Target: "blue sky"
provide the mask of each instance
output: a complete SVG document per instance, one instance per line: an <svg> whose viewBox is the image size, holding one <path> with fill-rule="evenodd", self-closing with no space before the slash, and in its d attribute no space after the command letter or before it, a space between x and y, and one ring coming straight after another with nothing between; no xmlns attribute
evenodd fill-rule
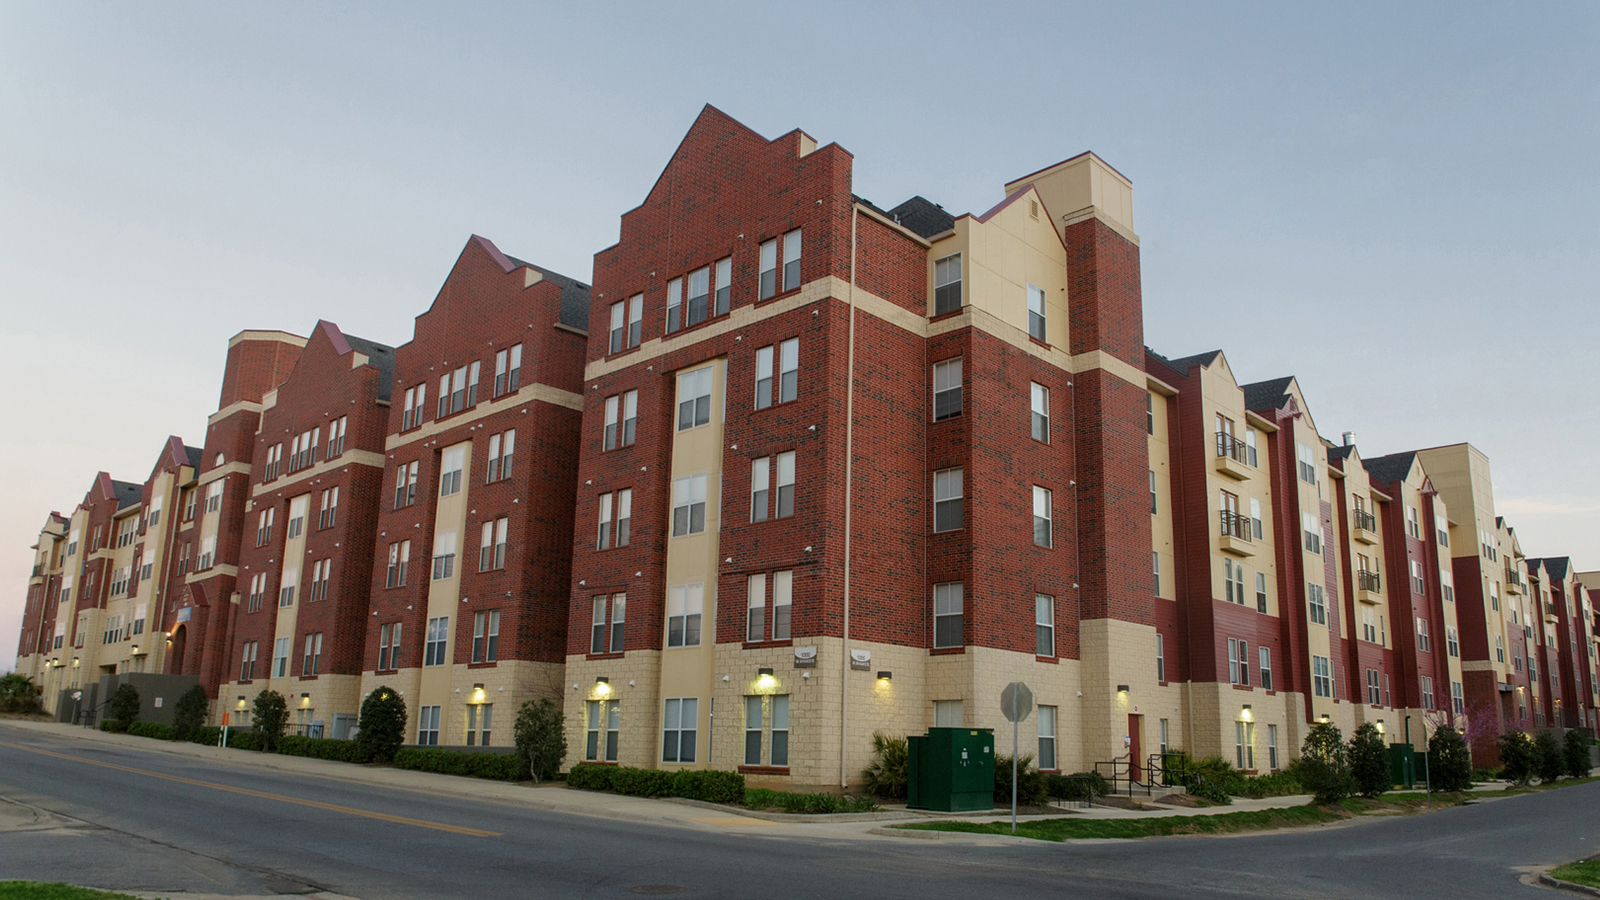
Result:
<svg viewBox="0 0 1600 900"><path fill-rule="evenodd" d="M770 138L797 127L855 153L856 192L886 207L919 193L955 212L989 208L1005 181L1090 148L1134 180L1135 226L1141 234L1147 343L1172 357L1222 347L1242 380L1297 374L1325 436L1353 429L1365 455L1469 440L1491 456L1499 504L1531 555L1573 555L1581 569L1600 569L1600 419L1592 392L1600 293L1600 6L1108 4L567 4L545 9L531 4L33 4L0 0L0 398L12 426L0 431L0 548L0 672L11 664L33 539L48 510L71 511L98 470L142 481L168 433L198 444L215 403L227 337L248 326L307 332L319 316L374 341L403 343L470 233L487 235L507 252L587 281L593 252L616 241L618 214L638 204L702 105L709 101Z"/></svg>

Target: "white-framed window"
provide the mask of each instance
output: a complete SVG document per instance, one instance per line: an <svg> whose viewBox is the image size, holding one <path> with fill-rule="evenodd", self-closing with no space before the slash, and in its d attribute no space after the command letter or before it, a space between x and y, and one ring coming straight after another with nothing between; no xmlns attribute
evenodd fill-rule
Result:
<svg viewBox="0 0 1600 900"><path fill-rule="evenodd" d="M605 550L609 548L612 535L613 496L610 492L599 496L598 505L598 521L596 550Z"/></svg>
<svg viewBox="0 0 1600 900"><path fill-rule="evenodd" d="M713 366L706 366L681 374L677 378L678 396L678 430L682 431L709 423L710 417L713 374Z"/></svg>
<svg viewBox="0 0 1600 900"><path fill-rule="evenodd" d="M1030 283L1027 287L1028 307L1028 328L1030 336L1042 342L1047 341L1045 302L1045 290Z"/></svg>
<svg viewBox="0 0 1600 900"><path fill-rule="evenodd" d="M1156 669L1157 681L1164 684L1166 680L1164 653L1164 635L1157 631L1156 638Z"/></svg>
<svg viewBox="0 0 1600 900"><path fill-rule="evenodd" d="M305 520L309 505L309 494L291 500L289 508L289 520L286 531L287 539L292 540L297 538L303 533Z"/></svg>
<svg viewBox="0 0 1600 900"><path fill-rule="evenodd" d="M314 562L308 602L315 602L327 598L331 577L332 560L329 558Z"/></svg>
<svg viewBox="0 0 1600 900"><path fill-rule="evenodd" d="M1035 382L1030 382L1031 435L1033 439L1046 443L1050 441L1050 416L1049 405L1050 393L1048 388Z"/></svg>
<svg viewBox="0 0 1600 900"><path fill-rule="evenodd" d="M705 529L707 488L707 476L704 472L673 479L673 537L703 533Z"/></svg>
<svg viewBox="0 0 1600 900"><path fill-rule="evenodd" d="M1448 521L1444 516L1435 514L1436 540L1440 547L1449 548L1448 525Z"/></svg>
<svg viewBox="0 0 1600 900"><path fill-rule="evenodd" d="M1455 598L1454 593L1453 577L1451 572L1441 569L1439 574L1441 583L1441 591L1443 600L1447 602L1454 602Z"/></svg>
<svg viewBox="0 0 1600 900"><path fill-rule="evenodd" d="M669 698L664 700L662 761L674 763L692 763L696 761L696 741L698 721L698 698Z"/></svg>
<svg viewBox="0 0 1600 900"><path fill-rule="evenodd" d="M669 589L668 608L667 647L699 646L701 642L701 625L704 601L704 583L674 585Z"/></svg>
<svg viewBox="0 0 1600 900"><path fill-rule="evenodd" d="M389 547L388 563L386 574L386 588L392 588L406 585L407 580L410 551L410 539L403 541L391 543Z"/></svg>
<svg viewBox="0 0 1600 900"><path fill-rule="evenodd" d="M248 593L246 597L246 612L256 612L260 610L264 599L267 577L265 573L259 573L252 576Z"/></svg>
<svg viewBox="0 0 1600 900"><path fill-rule="evenodd" d="M1321 554L1322 550L1322 532L1320 519L1315 513L1303 512L1302 517L1304 540L1305 551Z"/></svg>
<svg viewBox="0 0 1600 900"><path fill-rule="evenodd" d="M1417 617L1416 620L1418 644L1419 650L1423 652L1429 652L1431 649L1431 642L1426 618L1421 617Z"/></svg>
<svg viewBox="0 0 1600 900"><path fill-rule="evenodd" d="M1154 435L1155 422L1154 419L1154 394L1147 391L1146 400L1147 426L1147 434Z"/></svg>
<svg viewBox="0 0 1600 900"><path fill-rule="evenodd" d="M1268 613L1267 581L1265 572L1257 572L1255 576L1256 604L1258 612L1264 614Z"/></svg>
<svg viewBox="0 0 1600 900"><path fill-rule="evenodd" d="M392 669L398 669L400 664L400 651L402 623L396 622L380 626L379 656L377 670L382 671Z"/></svg>
<svg viewBox="0 0 1600 900"><path fill-rule="evenodd" d="M1249 502L1250 514L1250 523L1253 539L1257 541L1263 540L1263 526L1261 501L1257 498L1251 498Z"/></svg>
<svg viewBox="0 0 1600 900"><path fill-rule="evenodd" d="M963 410L963 388L962 359L957 358L934 363L932 376L934 421L940 421L960 415Z"/></svg>
<svg viewBox="0 0 1600 900"><path fill-rule="evenodd" d="M286 608L294 605L299 576L299 571L295 568L285 568L283 572L279 592L279 608Z"/></svg>
<svg viewBox="0 0 1600 900"><path fill-rule="evenodd" d="M487 520L482 523L481 530L479 572L505 568L507 558L509 517L501 517L494 520Z"/></svg>
<svg viewBox="0 0 1600 900"><path fill-rule="evenodd" d="M444 450L441 455L441 466L440 489L439 493L440 497L453 495L460 492L465 462L465 447L455 446Z"/></svg>
<svg viewBox="0 0 1600 900"><path fill-rule="evenodd" d="M1417 594L1426 594L1426 585L1424 577L1422 563L1416 560L1409 560L1412 591Z"/></svg>
<svg viewBox="0 0 1600 900"><path fill-rule="evenodd" d="M1367 701L1369 705L1381 705L1381 692L1379 674L1379 670L1375 669L1366 669Z"/></svg>
<svg viewBox="0 0 1600 900"><path fill-rule="evenodd" d="M729 313L731 302L731 258L722 258L715 265L714 304L714 314L719 316Z"/></svg>
<svg viewBox="0 0 1600 900"><path fill-rule="evenodd" d="M331 458L344 453L348 420L348 416L342 416L330 422L330 429L327 446L324 454L325 458Z"/></svg>
<svg viewBox="0 0 1600 900"><path fill-rule="evenodd" d="M631 390L605 399L605 424L603 450L609 450L633 445L636 433L638 410L638 390Z"/></svg>
<svg viewBox="0 0 1600 900"><path fill-rule="evenodd" d="M774 456L776 472L776 503L775 518L791 517L794 512L796 477L796 459L794 451L784 451Z"/></svg>
<svg viewBox="0 0 1600 900"><path fill-rule="evenodd" d="M414 504L419 476L420 461L413 461L409 464L401 463L397 467L394 501L394 508L398 509Z"/></svg>
<svg viewBox="0 0 1600 900"><path fill-rule="evenodd" d="M263 481L268 482L276 479L281 461L283 446L280 442L267 449Z"/></svg>
<svg viewBox="0 0 1600 900"><path fill-rule="evenodd" d="M1253 467L1258 467L1257 431L1253 428L1247 427L1245 431L1246 454L1248 464Z"/></svg>
<svg viewBox="0 0 1600 900"><path fill-rule="evenodd" d="M605 643L607 632L607 608L608 596L603 594L592 598L592 621L590 654L601 654L606 652Z"/></svg>
<svg viewBox="0 0 1600 900"><path fill-rule="evenodd" d="M275 518L275 507L270 506L260 512L258 516L258 526L256 540L256 547L265 546L270 541Z"/></svg>
<svg viewBox="0 0 1600 900"><path fill-rule="evenodd" d="M935 584L934 588L934 648L964 647L964 585L959 582Z"/></svg>
<svg viewBox="0 0 1600 900"><path fill-rule="evenodd" d="M765 521L768 517L770 502L770 458L763 457L752 460L751 477L751 522Z"/></svg>
<svg viewBox="0 0 1600 900"><path fill-rule="evenodd" d="M765 618L766 612L766 574L753 574L747 578L747 602L746 641L757 642L765 640L766 628Z"/></svg>
<svg viewBox="0 0 1600 900"><path fill-rule="evenodd" d="M1227 638L1227 647L1230 684L1239 685L1250 685L1250 661L1247 641L1232 638Z"/></svg>
<svg viewBox="0 0 1600 900"><path fill-rule="evenodd" d="M618 760L620 721L619 700L586 701L586 725L585 760L614 762Z"/></svg>
<svg viewBox="0 0 1600 900"><path fill-rule="evenodd" d="M1159 551L1152 551L1153 594L1158 597L1161 597L1161 578L1160 555Z"/></svg>
<svg viewBox="0 0 1600 900"><path fill-rule="evenodd" d="M474 633L472 649L472 663L496 662L498 658L498 640L500 625L500 609L477 612L474 615Z"/></svg>
<svg viewBox="0 0 1600 900"><path fill-rule="evenodd" d="M933 700L934 727L964 727L964 718L963 701L959 700Z"/></svg>
<svg viewBox="0 0 1600 900"><path fill-rule="evenodd" d="M688 281L687 325L693 326L709 318L710 308L709 297L711 268L707 266L689 273Z"/></svg>
<svg viewBox="0 0 1600 900"><path fill-rule="evenodd" d="M1300 480L1313 485L1317 484L1316 457L1311 447L1303 443L1297 443L1298 465L1298 475Z"/></svg>
<svg viewBox="0 0 1600 900"><path fill-rule="evenodd" d="M610 305L609 353L614 354L624 349L625 330L626 301L619 301Z"/></svg>
<svg viewBox="0 0 1600 900"><path fill-rule="evenodd" d="M963 306L962 289L962 255L958 253L935 261L934 296L934 315L939 315L959 309Z"/></svg>
<svg viewBox="0 0 1600 900"><path fill-rule="evenodd" d="M1435 709L1435 700L1433 684L1433 678L1430 676L1420 676L1420 682L1422 697L1422 707L1425 709Z"/></svg>
<svg viewBox="0 0 1600 900"><path fill-rule="evenodd" d="M963 492L964 488L963 471L960 467L934 472L934 532L940 532L958 530L963 527Z"/></svg>
<svg viewBox="0 0 1600 900"><path fill-rule="evenodd" d="M787 233L783 237L783 291L791 291L801 286L802 233L800 229L796 229Z"/></svg>
<svg viewBox="0 0 1600 900"><path fill-rule="evenodd" d="M516 429L509 429L505 432L490 436L488 448L488 462L486 468L486 482L490 483L510 478L512 474L514 460Z"/></svg>
<svg viewBox="0 0 1600 900"><path fill-rule="evenodd" d="M291 639L287 636L275 638L271 677L278 678L286 677L288 673L288 662Z"/></svg>
<svg viewBox="0 0 1600 900"><path fill-rule="evenodd" d="M210 482L206 489L205 513L219 512L224 486L224 479L220 478Z"/></svg>
<svg viewBox="0 0 1600 900"><path fill-rule="evenodd" d="M520 386L520 374L523 345L519 343L495 353L495 375L493 395L497 398L506 394L516 392Z"/></svg>
<svg viewBox="0 0 1600 900"><path fill-rule="evenodd" d="M249 641L242 644L239 681L244 682L253 680L254 667L258 657L258 641Z"/></svg>
<svg viewBox="0 0 1600 900"><path fill-rule="evenodd" d="M453 531L447 531L436 534L433 545L432 566L432 580L444 580L453 577L455 573L454 561L457 553L457 534Z"/></svg>
<svg viewBox="0 0 1600 900"><path fill-rule="evenodd" d="M419 726L417 744L421 746L438 746L440 733L440 719L441 707L437 705L419 706Z"/></svg>
<svg viewBox="0 0 1600 900"><path fill-rule="evenodd" d="M426 401L427 385L424 383L407 389L404 396L401 425L401 431L406 431L419 426L422 422L424 409Z"/></svg>
<svg viewBox="0 0 1600 900"><path fill-rule="evenodd" d="M1307 583L1307 592L1308 612L1311 621L1318 624L1326 625L1328 621L1324 586L1317 583Z"/></svg>
<svg viewBox="0 0 1600 900"><path fill-rule="evenodd" d="M426 667L446 665L448 656L449 616L430 617L426 623L426 628L423 665Z"/></svg>
<svg viewBox="0 0 1600 900"><path fill-rule="evenodd" d="M1464 714L1464 696L1462 683L1453 681L1451 684L1451 696L1452 710L1456 715Z"/></svg>
<svg viewBox="0 0 1600 900"><path fill-rule="evenodd" d="M1035 485L1032 489L1033 519L1033 541L1036 546L1047 548L1053 546L1052 516L1052 492L1048 489Z"/></svg>
<svg viewBox="0 0 1600 900"><path fill-rule="evenodd" d="M1497 662L1502 664L1505 662L1504 641L1502 636L1496 634L1495 638L1496 656ZM1530 652L1529 660L1530 670L1534 664L1533 657Z"/></svg>
<svg viewBox="0 0 1600 900"><path fill-rule="evenodd" d="M1036 620L1036 656L1051 657L1055 656L1055 597L1043 594L1036 594L1035 600Z"/></svg>
<svg viewBox="0 0 1600 900"><path fill-rule="evenodd" d="M789 763L789 695L745 696L745 742L744 765L769 765L777 767L787 767ZM763 758L763 743L770 747L770 754Z"/></svg>
<svg viewBox="0 0 1600 900"><path fill-rule="evenodd" d="M774 346L759 348L756 354L756 378L755 409L764 409L775 404L793 401L798 397L798 338L793 338ZM774 367L775 362L778 368L775 374Z"/></svg>
<svg viewBox="0 0 1600 900"><path fill-rule="evenodd" d="M1327 657L1312 655L1312 673L1314 696L1321 698L1332 698L1333 694L1331 667L1331 660Z"/></svg>
<svg viewBox="0 0 1600 900"><path fill-rule="evenodd" d="M1225 557L1223 561L1225 594L1225 600L1230 603L1241 605L1245 604L1245 568L1242 563L1236 562L1230 558Z"/></svg>
<svg viewBox="0 0 1600 900"><path fill-rule="evenodd" d="M148 510L146 514L146 522L147 528L152 528L159 525L161 510L162 512L163 497L159 494L153 494L150 501Z"/></svg>
<svg viewBox="0 0 1600 900"><path fill-rule="evenodd" d="M772 628L771 639L777 641L791 639L792 604L793 600L793 573L790 569L774 572L773 579L773 589Z"/></svg>
<svg viewBox="0 0 1600 900"><path fill-rule="evenodd" d="M1263 689L1269 691L1273 690L1272 669L1271 651L1269 647L1263 645L1258 647L1258 653L1260 684Z"/></svg>
<svg viewBox="0 0 1600 900"><path fill-rule="evenodd" d="M1236 730L1236 767L1241 770L1251 770L1255 768L1253 743L1255 726L1253 722L1235 722Z"/></svg>
<svg viewBox="0 0 1600 900"><path fill-rule="evenodd" d="M466 746L490 746L492 732L493 704L468 704L467 709L467 723Z"/></svg>
<svg viewBox="0 0 1600 900"><path fill-rule="evenodd" d="M315 675L319 673L323 634L323 632L305 634L303 645L302 675Z"/></svg>
<svg viewBox="0 0 1600 900"><path fill-rule="evenodd" d="M319 531L332 527L336 524L339 499L339 487L335 486L321 492L319 516Z"/></svg>
<svg viewBox="0 0 1600 900"><path fill-rule="evenodd" d="M1053 771L1058 769L1056 749L1057 707L1048 705L1039 705L1037 709L1038 727L1038 746L1037 767L1043 771Z"/></svg>
<svg viewBox="0 0 1600 900"><path fill-rule="evenodd" d="M759 274L758 299L764 300L776 295L777 291L778 241L773 239L761 243L759 247Z"/></svg>
<svg viewBox="0 0 1600 900"><path fill-rule="evenodd" d="M1275 724L1268 724L1267 729L1267 745L1269 760L1269 766L1271 770L1276 771L1279 767L1278 744L1278 726Z"/></svg>
<svg viewBox="0 0 1600 900"><path fill-rule="evenodd" d="M1450 657L1460 658L1460 646L1457 628L1449 627L1446 634L1447 640L1447 652Z"/></svg>

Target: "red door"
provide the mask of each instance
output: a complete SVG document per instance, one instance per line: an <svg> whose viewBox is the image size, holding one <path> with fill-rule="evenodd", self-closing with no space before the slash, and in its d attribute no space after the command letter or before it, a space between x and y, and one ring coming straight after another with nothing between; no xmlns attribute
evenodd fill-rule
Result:
<svg viewBox="0 0 1600 900"><path fill-rule="evenodd" d="M1134 781L1143 781L1142 764L1143 760L1141 736L1142 726L1142 715L1130 714L1128 718L1129 758L1130 779Z"/></svg>

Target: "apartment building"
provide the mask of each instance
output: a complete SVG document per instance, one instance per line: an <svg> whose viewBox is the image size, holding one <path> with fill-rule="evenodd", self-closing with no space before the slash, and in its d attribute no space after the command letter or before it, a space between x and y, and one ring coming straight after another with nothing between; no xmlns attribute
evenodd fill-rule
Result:
<svg viewBox="0 0 1600 900"><path fill-rule="evenodd" d="M66 642L65 629L67 617L58 616L67 544L68 518L53 510L48 514L35 543L30 548L35 553L29 578L18 644L16 671L27 676L42 687L53 673L59 650L63 649Z"/></svg>

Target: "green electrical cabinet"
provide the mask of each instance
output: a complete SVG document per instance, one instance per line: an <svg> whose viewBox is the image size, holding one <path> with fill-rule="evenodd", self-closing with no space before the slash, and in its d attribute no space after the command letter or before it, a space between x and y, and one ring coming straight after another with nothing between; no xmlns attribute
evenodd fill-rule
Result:
<svg viewBox="0 0 1600 900"><path fill-rule="evenodd" d="M927 735L908 737L908 807L953 812L993 809L995 778L993 729L931 728Z"/></svg>
<svg viewBox="0 0 1600 900"><path fill-rule="evenodd" d="M1406 789L1410 789L1414 787L1417 780L1416 774L1421 769L1417 759L1418 755L1410 744L1394 743L1389 746L1393 783Z"/></svg>

